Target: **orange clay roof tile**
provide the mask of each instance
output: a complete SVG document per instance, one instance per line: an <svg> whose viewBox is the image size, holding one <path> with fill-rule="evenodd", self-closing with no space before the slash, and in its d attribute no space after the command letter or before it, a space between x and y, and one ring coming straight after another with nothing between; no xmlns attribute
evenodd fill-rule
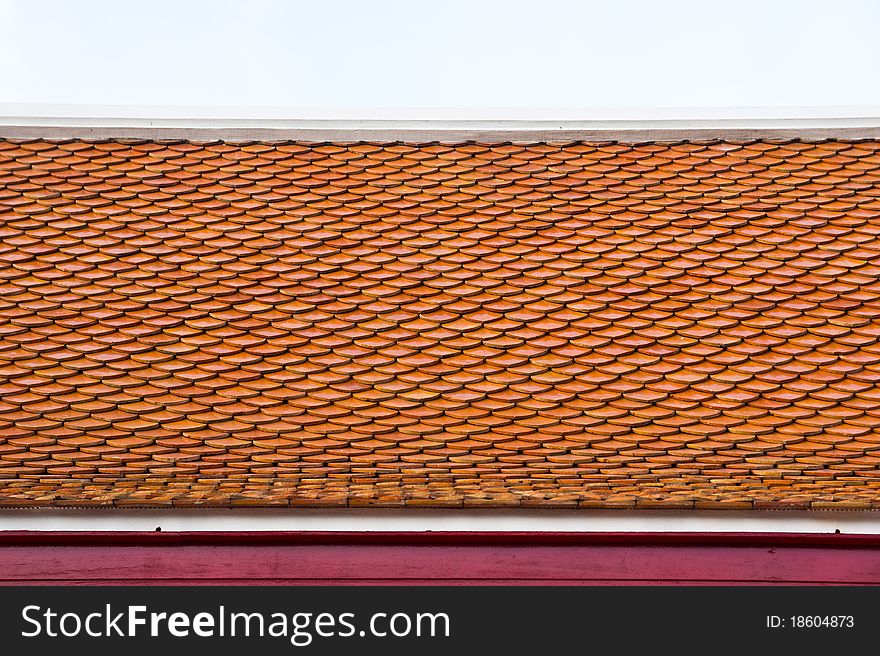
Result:
<svg viewBox="0 0 880 656"><path fill-rule="evenodd" d="M0 506L230 506L665 507L880 507L880 143L872 141L491 144L249 143L0 141Z"/></svg>

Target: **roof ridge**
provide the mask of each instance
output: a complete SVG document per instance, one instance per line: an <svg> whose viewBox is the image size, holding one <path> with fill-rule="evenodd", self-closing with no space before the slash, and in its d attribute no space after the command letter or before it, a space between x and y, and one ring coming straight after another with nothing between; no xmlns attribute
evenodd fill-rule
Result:
<svg viewBox="0 0 880 656"><path fill-rule="evenodd" d="M0 116L0 137L9 138L93 139L116 138L245 141L365 141L388 142L477 141L497 142L618 141L630 143L652 141L795 139L813 141L831 139L880 139L880 116L809 118L731 118L677 119L497 120L465 119L430 120L416 119L330 119L232 118L73 116L9 116Z"/></svg>

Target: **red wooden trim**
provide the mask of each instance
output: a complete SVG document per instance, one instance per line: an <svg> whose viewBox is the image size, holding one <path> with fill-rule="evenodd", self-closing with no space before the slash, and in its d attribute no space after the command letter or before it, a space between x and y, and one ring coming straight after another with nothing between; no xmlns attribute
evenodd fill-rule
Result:
<svg viewBox="0 0 880 656"><path fill-rule="evenodd" d="M0 532L0 583L8 585L141 584L387 585L535 584L741 584L746 583L843 584L880 584L880 536L828 534L524 533L67 533Z"/></svg>
<svg viewBox="0 0 880 656"><path fill-rule="evenodd" d="M473 545L477 544L496 545L680 545L824 546L845 547L880 547L880 534L725 532L485 532L331 531L174 531L0 531L0 547L16 545L194 545L204 544L219 545L323 544L352 545Z"/></svg>

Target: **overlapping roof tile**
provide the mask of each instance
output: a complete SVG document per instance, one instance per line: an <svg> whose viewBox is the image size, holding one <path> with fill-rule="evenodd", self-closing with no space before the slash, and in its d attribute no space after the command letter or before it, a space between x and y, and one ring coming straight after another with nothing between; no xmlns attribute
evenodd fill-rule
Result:
<svg viewBox="0 0 880 656"><path fill-rule="evenodd" d="M674 507L880 507L880 143L872 141L492 144L230 143L6 140L0 151L0 504L17 505L202 505Z"/></svg>

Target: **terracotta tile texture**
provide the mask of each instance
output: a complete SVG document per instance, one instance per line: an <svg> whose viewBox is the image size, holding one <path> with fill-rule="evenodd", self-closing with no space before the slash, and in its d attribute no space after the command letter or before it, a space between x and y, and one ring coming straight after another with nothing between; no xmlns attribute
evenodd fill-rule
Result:
<svg viewBox="0 0 880 656"><path fill-rule="evenodd" d="M766 142L458 144L97 142L0 141L0 503L7 506L491 506L617 508L876 508L880 498L880 142Z"/></svg>

